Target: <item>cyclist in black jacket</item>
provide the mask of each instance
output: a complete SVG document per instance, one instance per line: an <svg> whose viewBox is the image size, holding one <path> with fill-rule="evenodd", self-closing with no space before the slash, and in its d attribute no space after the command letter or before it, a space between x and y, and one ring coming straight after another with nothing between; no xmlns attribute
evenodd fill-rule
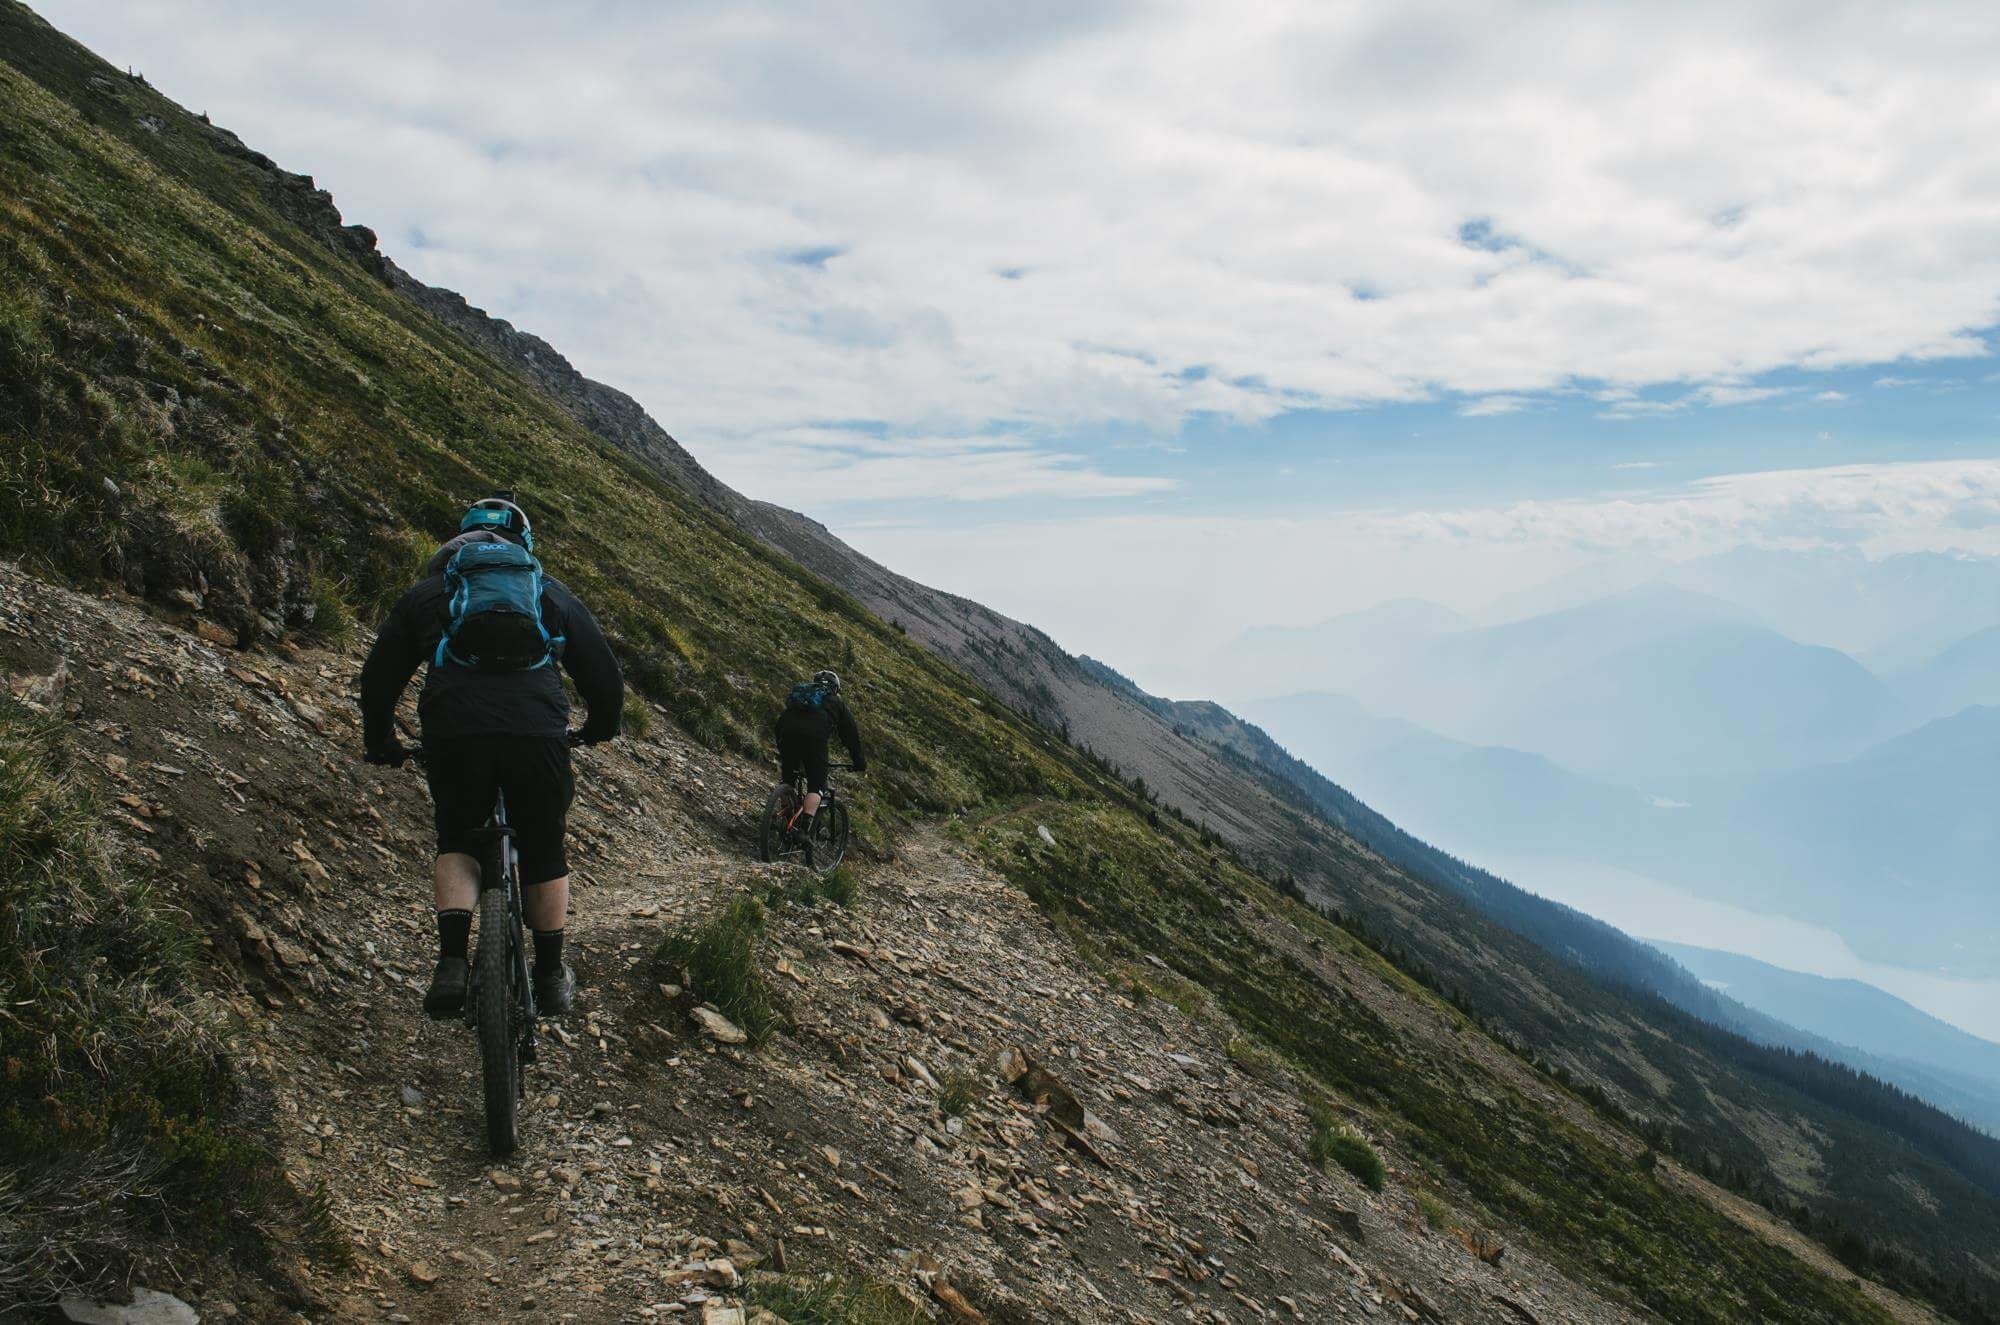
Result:
<svg viewBox="0 0 2000 1325"><path fill-rule="evenodd" d="M519 855L525 917L533 933L535 998L539 1009L552 1014L566 1011L574 998L575 976L561 958L568 903L566 815L574 790L568 739L569 703L555 664L493 672L447 660L439 645L452 620L444 572L457 550L471 542L506 540L531 549L534 537L526 514L509 499L493 497L474 504L461 522L459 535L441 546L421 580L392 608L363 667L360 690L366 761L399 766L408 756L393 731L393 710L418 666L430 661L418 705L438 845L434 876L439 957L423 1008L434 1018L458 1014L467 995L469 934L481 867L469 847L504 790ZM578 739L585 745L609 740L617 733L624 695L621 669L588 609L559 582L544 575L540 605L543 627L561 641L560 666L570 674L589 712Z"/></svg>
<svg viewBox="0 0 2000 1325"><path fill-rule="evenodd" d="M829 741L836 733L850 754L852 767L858 772L866 768L858 726L851 710L839 696L840 680L833 671L818 671L810 682L794 687L775 723L775 733L783 780L790 782L804 772L807 790L802 809L792 826L808 838L829 778Z"/></svg>

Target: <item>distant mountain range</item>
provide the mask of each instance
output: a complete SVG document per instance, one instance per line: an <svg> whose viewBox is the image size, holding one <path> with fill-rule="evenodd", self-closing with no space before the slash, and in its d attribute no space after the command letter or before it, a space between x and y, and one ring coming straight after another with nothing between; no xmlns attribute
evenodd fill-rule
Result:
<svg viewBox="0 0 2000 1325"><path fill-rule="evenodd" d="M2000 1044L1966 1033L1860 980L1826 978L1787 970L1736 954L1657 940L1649 941L1718 993L1802 1031L1870 1056L1869 1069L1920 1093L2000 1136Z"/></svg>
<svg viewBox="0 0 2000 1325"><path fill-rule="evenodd" d="M1765 777L1676 781L1671 796L1580 775L1538 753L1451 740L1405 720L1375 716L1345 696L1297 695L1245 705L1245 715L1269 729L1292 752L1350 787L1395 820L1474 859L1586 861L1642 874L1699 896L1826 926L1871 960L1974 974L2000 974L2000 908L1994 904L1994 865L2000 846L2000 708L1970 708L1837 762Z"/></svg>
<svg viewBox="0 0 2000 1325"><path fill-rule="evenodd" d="M1242 679L1259 675L1294 679L1316 670L1320 680L1306 689L1347 693L1379 713L1396 714L1466 743L1532 750L1582 774L1652 788L1666 788L1686 779L1784 771L1853 755L1904 727L1905 705L1888 686L1849 656L1825 647L1797 643L1757 621L1747 610L1718 598L1655 584L1578 606L1495 626L1449 628L1448 619L1402 603L1296 631L1267 631L1241 637L1222 657L1239 693L1276 693Z"/></svg>
<svg viewBox="0 0 2000 1325"><path fill-rule="evenodd" d="M1268 629L1244 635L1222 656L1226 667L1248 675L1267 656L1271 675L1293 678L1318 670L1320 687L1238 704L1293 752L1414 830L1474 859L1535 860L1616 867L1704 897L1832 928L1873 961L1991 976L2000 973L2000 910L1992 896L2000 846L2000 718L2000 682L2000 627L1973 631L1884 681L1835 649L1795 643L1760 623L1742 605L1658 584L1499 626L1475 627L1436 605L1400 601L1301 630Z"/></svg>
<svg viewBox="0 0 2000 1325"><path fill-rule="evenodd" d="M1890 674L1888 679L1909 709L1931 716L1944 716L1973 705L2000 706L2000 625L1992 626L1960 639L1926 661Z"/></svg>

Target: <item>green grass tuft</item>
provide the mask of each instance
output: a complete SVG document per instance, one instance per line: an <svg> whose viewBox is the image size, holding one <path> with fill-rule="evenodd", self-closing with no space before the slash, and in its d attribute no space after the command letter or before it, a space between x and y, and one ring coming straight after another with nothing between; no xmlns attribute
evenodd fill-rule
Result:
<svg viewBox="0 0 2000 1325"><path fill-rule="evenodd" d="M967 1071L954 1071L946 1074L941 1081L941 1088L938 1100L940 1110L946 1117L962 1117L969 1113L982 1094L977 1075Z"/></svg>
<svg viewBox="0 0 2000 1325"><path fill-rule="evenodd" d="M762 1278L750 1284L745 1293L746 1303L774 1312L791 1325L928 1325L929 1316L891 1289L868 1281L849 1277L806 1278L795 1276L781 1279Z"/></svg>
<svg viewBox="0 0 2000 1325"><path fill-rule="evenodd" d="M692 995L713 1005L747 1033L753 1046L761 1045L785 1023L757 964L757 949L765 927L764 907L755 897L739 896L713 918L667 936L655 956L671 981L685 977Z"/></svg>
<svg viewBox="0 0 2000 1325"><path fill-rule="evenodd" d="M1355 1130L1321 1107L1313 1111L1309 1152L1315 1164L1323 1168L1330 1163L1336 1163L1375 1193L1384 1190L1385 1166L1374 1148Z"/></svg>

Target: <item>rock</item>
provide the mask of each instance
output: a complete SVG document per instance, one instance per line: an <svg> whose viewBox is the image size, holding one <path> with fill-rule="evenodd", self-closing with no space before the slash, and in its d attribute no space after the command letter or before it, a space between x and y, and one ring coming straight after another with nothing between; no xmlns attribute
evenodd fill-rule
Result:
<svg viewBox="0 0 2000 1325"><path fill-rule="evenodd" d="M742 1271L752 1270L761 1265L765 1259L763 1254L750 1244L739 1239L732 1238L724 1240L724 1250L729 1259Z"/></svg>
<svg viewBox="0 0 2000 1325"><path fill-rule="evenodd" d="M417 1260L408 1267L408 1275L414 1282L424 1285L436 1283L440 1273L428 1262L424 1260Z"/></svg>
<svg viewBox="0 0 2000 1325"><path fill-rule="evenodd" d="M421 1091L409 1084L405 1084L400 1089L400 1098L403 1105L410 1108L416 1108L423 1105L425 1098Z"/></svg>
<svg viewBox="0 0 2000 1325"><path fill-rule="evenodd" d="M691 1010L690 1017L710 1039L727 1044L747 1044L748 1036L746 1032L720 1013L705 1007L697 1007Z"/></svg>
<svg viewBox="0 0 2000 1325"><path fill-rule="evenodd" d="M725 1304L711 1298L703 1303L701 1321L703 1325L747 1325L745 1312L741 1307Z"/></svg>
<svg viewBox="0 0 2000 1325"><path fill-rule="evenodd" d="M1002 1069L1018 1092L1025 1098L1045 1109L1047 1118L1080 1149L1109 1168L1109 1161L1097 1150L1097 1143L1116 1143L1116 1133L1089 1111L1069 1088L1053 1073L1030 1058L1024 1049L1017 1046L1003 1053Z"/></svg>
<svg viewBox="0 0 2000 1325"><path fill-rule="evenodd" d="M1037 835L1043 843L1051 847L1057 847L1057 841L1048 827L1042 824L1037 824Z"/></svg>
<svg viewBox="0 0 2000 1325"><path fill-rule="evenodd" d="M519 1176L504 1170L493 1170L488 1175L492 1186L502 1191L512 1192L522 1190L523 1185L522 1180Z"/></svg>
<svg viewBox="0 0 2000 1325"><path fill-rule="evenodd" d="M121 496L121 491L118 484L109 476L103 476L102 481L102 487L107 495L115 499Z"/></svg>
<svg viewBox="0 0 2000 1325"><path fill-rule="evenodd" d="M200 1318L192 1306L171 1295L139 1287L130 1304L97 1304L79 1296L62 1299L61 1308L66 1319L76 1325L198 1325Z"/></svg>
<svg viewBox="0 0 2000 1325"><path fill-rule="evenodd" d="M961 1322L965 1325L984 1325L988 1318L969 1302L959 1290L941 1273L932 1277L930 1285L932 1294L944 1308L948 1319Z"/></svg>
<svg viewBox="0 0 2000 1325"><path fill-rule="evenodd" d="M237 638L234 632L204 617L195 617L192 623L192 628L197 637L214 647L223 648L234 647Z"/></svg>

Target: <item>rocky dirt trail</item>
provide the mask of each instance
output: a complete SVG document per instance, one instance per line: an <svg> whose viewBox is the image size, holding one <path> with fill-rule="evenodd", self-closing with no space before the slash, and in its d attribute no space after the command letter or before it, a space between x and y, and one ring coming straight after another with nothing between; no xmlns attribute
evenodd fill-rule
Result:
<svg viewBox="0 0 2000 1325"><path fill-rule="evenodd" d="M1141 1006L1097 975L1026 897L958 852L938 825L907 833L888 858L863 862L853 907L774 904L760 960L790 1024L757 1051L701 1031L653 958L664 934L782 876L750 861L749 833L770 773L689 744L669 728L581 755L572 854L579 999L530 1070L520 1152L499 1164L483 1152L473 1044L461 1026L429 1023L417 1009L431 961L428 805L420 776L361 766L352 691L359 651L250 654L130 604L77 596L0 566L0 677L19 696L63 716L105 781L110 823L133 856L165 878L212 945L212 994L242 1026L240 1049L258 1064L289 1172L324 1187L355 1252L351 1267L297 1264L300 1298L282 1306L252 1283L157 1282L215 1319L774 1322L751 1298L762 1276L856 1275L893 1287L927 1318L961 1321L1624 1321L1638 1318L1515 1246L1489 1265L1452 1229L1432 1229L1394 1180L1382 1195L1308 1161L1309 1117L1286 1070L1232 1057L1229 1025L1152 999Z"/></svg>

